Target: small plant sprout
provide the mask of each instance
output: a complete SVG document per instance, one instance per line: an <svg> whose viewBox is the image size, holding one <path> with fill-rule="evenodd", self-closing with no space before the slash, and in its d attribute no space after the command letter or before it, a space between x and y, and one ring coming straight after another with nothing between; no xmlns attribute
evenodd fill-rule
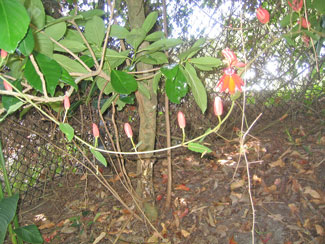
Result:
<svg viewBox="0 0 325 244"><path fill-rule="evenodd" d="M130 124L129 123L125 123L124 125L124 129L125 133L126 134L128 138L130 138L132 145L135 151L136 149L136 145L134 144L133 137L133 132Z"/></svg>
<svg viewBox="0 0 325 244"><path fill-rule="evenodd" d="M63 120L63 123L65 121L67 113L70 107L70 101L68 96L66 95L65 94L64 101L64 106L65 112Z"/></svg>
<svg viewBox="0 0 325 244"><path fill-rule="evenodd" d="M261 7L259 7L256 12L257 19L263 24L267 24L269 22L270 18L269 12L265 9Z"/></svg>
<svg viewBox="0 0 325 244"><path fill-rule="evenodd" d="M216 98L215 96L214 103L214 112L217 117L218 117L219 121L220 122L221 122L221 118L220 117L223 113L223 105L222 100L221 98L217 96Z"/></svg>
<svg viewBox="0 0 325 244"><path fill-rule="evenodd" d="M182 130L183 137L182 141L182 145L184 143L185 139L185 130L186 122L185 117L183 113L184 112L179 111L177 117L179 126Z"/></svg>
<svg viewBox="0 0 325 244"><path fill-rule="evenodd" d="M98 143L98 139L100 134L99 135L99 130L97 125L94 123L92 124L93 134L94 135L95 139L94 147L97 147Z"/></svg>

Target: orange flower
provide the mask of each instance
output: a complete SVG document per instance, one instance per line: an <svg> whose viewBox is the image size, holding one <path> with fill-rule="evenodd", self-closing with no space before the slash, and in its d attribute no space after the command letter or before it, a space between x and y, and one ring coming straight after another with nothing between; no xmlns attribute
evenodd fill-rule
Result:
<svg viewBox="0 0 325 244"><path fill-rule="evenodd" d="M236 86L239 91L242 91L241 86L245 85L240 76L238 76L236 72L233 68L229 67L224 70L224 74L221 78L217 86L222 85L220 92L224 92L227 88L230 94L234 94L236 89Z"/></svg>
<svg viewBox="0 0 325 244"><path fill-rule="evenodd" d="M300 0L293 0L292 0L292 4L289 0L288 3L290 7L291 7L293 11L300 12L301 8L302 10L303 4L303 0L301 0L299 1L301 2L297 2Z"/></svg>

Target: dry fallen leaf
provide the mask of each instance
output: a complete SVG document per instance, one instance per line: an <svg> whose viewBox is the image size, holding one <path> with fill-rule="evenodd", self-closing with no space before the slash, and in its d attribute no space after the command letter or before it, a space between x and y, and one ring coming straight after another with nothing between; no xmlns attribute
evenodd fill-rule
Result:
<svg viewBox="0 0 325 244"><path fill-rule="evenodd" d="M270 167L273 167L271 168L276 167L278 166L281 167L281 168L285 166L285 163L284 162L281 158L279 159L278 160L271 163L270 162Z"/></svg>
<svg viewBox="0 0 325 244"><path fill-rule="evenodd" d="M310 195L314 198L320 199L321 196L320 195L316 190L311 189L311 188L312 187L308 186L304 188L304 192L305 194L309 194Z"/></svg>
<svg viewBox="0 0 325 244"><path fill-rule="evenodd" d="M324 234L324 228L321 226L317 224L315 224L315 228L318 235L323 236L324 236L325 232Z"/></svg>
<svg viewBox="0 0 325 244"><path fill-rule="evenodd" d="M40 230L44 229L48 229L53 227L56 225L54 223L48 220L45 220L47 221L43 221L45 222L40 226L39 227Z"/></svg>
<svg viewBox="0 0 325 244"><path fill-rule="evenodd" d="M181 233L185 238L189 236L191 234L189 232L183 229L181 229Z"/></svg>
<svg viewBox="0 0 325 244"><path fill-rule="evenodd" d="M240 181L233 182L230 187L232 191L233 190L239 188L243 186L244 186L245 182L244 180L238 180Z"/></svg>
<svg viewBox="0 0 325 244"><path fill-rule="evenodd" d="M101 234L94 240L93 244L96 244L100 242L106 235L106 233L105 232L101 232Z"/></svg>
<svg viewBox="0 0 325 244"><path fill-rule="evenodd" d="M291 203L292 204L288 204L288 208L289 207L292 214L294 215L298 213L299 211L299 210L296 206L295 204Z"/></svg>

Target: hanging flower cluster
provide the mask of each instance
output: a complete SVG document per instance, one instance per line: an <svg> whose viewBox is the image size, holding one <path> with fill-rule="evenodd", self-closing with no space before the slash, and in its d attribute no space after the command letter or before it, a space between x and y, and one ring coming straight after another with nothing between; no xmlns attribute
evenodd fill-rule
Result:
<svg viewBox="0 0 325 244"><path fill-rule="evenodd" d="M236 88L240 91L242 91L241 87L245 84L244 83L239 75L238 76L234 67L244 67L245 65L244 63L240 62L238 62L237 57L233 51L232 51L228 48L227 48L222 51L222 53L225 58L225 62L226 62L228 66L224 71L224 73L217 85L218 86L222 85L221 86L221 88L220 92L223 92L227 90L230 94L234 94L236 90Z"/></svg>

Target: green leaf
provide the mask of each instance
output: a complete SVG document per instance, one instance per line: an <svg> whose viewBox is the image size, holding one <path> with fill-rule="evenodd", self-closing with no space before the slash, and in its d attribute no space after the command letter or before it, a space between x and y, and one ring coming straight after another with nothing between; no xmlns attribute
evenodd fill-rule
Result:
<svg viewBox="0 0 325 244"><path fill-rule="evenodd" d="M139 28L135 28L137 29L132 29L132 30L125 38L128 43L135 49L137 49L142 42L143 42L146 35L146 33L143 29Z"/></svg>
<svg viewBox="0 0 325 244"><path fill-rule="evenodd" d="M4 95L2 95L2 101L3 107L7 110L12 106L19 102L20 100L14 96ZM15 81L11 83L20 91L22 90L21 81L19 80L15 80Z"/></svg>
<svg viewBox="0 0 325 244"><path fill-rule="evenodd" d="M1 18L0 25L0 49L3 49L10 53L14 52L18 44L26 34L30 21L30 19L26 10L19 0L0 0L0 14Z"/></svg>
<svg viewBox="0 0 325 244"><path fill-rule="evenodd" d="M213 67L209 66L202 65L196 64L195 63L195 67L200 70L205 71L212 71L213 69Z"/></svg>
<svg viewBox="0 0 325 244"><path fill-rule="evenodd" d="M79 58L90 68L92 68L94 65L94 61L92 57L87 55L84 55Z"/></svg>
<svg viewBox="0 0 325 244"><path fill-rule="evenodd" d="M202 83L198 77L194 68L191 64L187 63L185 67L185 74L187 78L187 81L190 86L195 100L198 105L203 113L204 113L207 107L207 94L205 88Z"/></svg>
<svg viewBox="0 0 325 244"><path fill-rule="evenodd" d="M150 93L149 91L142 82L139 82L138 84L138 88L139 92L143 95L149 100L150 100L151 96L150 97Z"/></svg>
<svg viewBox="0 0 325 244"><path fill-rule="evenodd" d="M77 91L78 91L78 86L75 82L75 81L65 69L61 67L61 74L60 81L71 86Z"/></svg>
<svg viewBox="0 0 325 244"><path fill-rule="evenodd" d="M95 44L97 47L101 47L105 34L105 27L103 19L97 16L94 16L92 19L88 20L85 26L85 30L84 34L88 42Z"/></svg>
<svg viewBox="0 0 325 244"><path fill-rule="evenodd" d="M45 24L45 13L43 5L41 0L25 0L24 5L28 12L31 19L31 23L39 29L43 27Z"/></svg>
<svg viewBox="0 0 325 244"><path fill-rule="evenodd" d="M95 151L94 149L90 149L91 153L95 156L96 159L106 167L107 167L107 162L105 158L99 151Z"/></svg>
<svg viewBox="0 0 325 244"><path fill-rule="evenodd" d="M58 42L68 49L74 53L78 53L83 51L87 48L86 47L82 42L72 40L64 39ZM54 50L56 51L63 52L67 53L68 52L59 46L55 44Z"/></svg>
<svg viewBox="0 0 325 244"><path fill-rule="evenodd" d="M239 91L237 91L229 97L232 99L230 100L235 101L239 98L240 98L241 94L241 92Z"/></svg>
<svg viewBox="0 0 325 244"><path fill-rule="evenodd" d="M165 50L176 46L182 43L183 41L179 39L166 39L166 38L157 41L146 47L142 49L140 49L140 51L144 51Z"/></svg>
<svg viewBox="0 0 325 244"><path fill-rule="evenodd" d="M29 56L33 50L35 45L33 34L31 29L29 28L27 33L23 40L20 43L18 47L18 50L25 56Z"/></svg>
<svg viewBox="0 0 325 244"><path fill-rule="evenodd" d="M209 67L217 67L223 64L221 60L213 57L201 57L197 58L194 58L187 60L191 63L197 65Z"/></svg>
<svg viewBox="0 0 325 244"><path fill-rule="evenodd" d="M153 79L153 83L152 87L153 85L153 90L156 95L157 93L159 82L161 78L162 73L161 72L157 72L154 77Z"/></svg>
<svg viewBox="0 0 325 244"><path fill-rule="evenodd" d="M133 94L128 95L122 94L120 94L119 97L120 100L122 101L126 104L134 104L135 99L135 95ZM150 97L150 94L149 95Z"/></svg>
<svg viewBox="0 0 325 244"><path fill-rule="evenodd" d="M128 54L130 53L130 50L122 51L123 52L118 52L114 50L110 49L108 49L107 48L105 57L109 64L111 70L112 69L113 69L124 63L127 58L128 58Z"/></svg>
<svg viewBox="0 0 325 244"><path fill-rule="evenodd" d="M162 52L156 52L149 54L145 54L139 57L139 61L143 62L143 63L155 65L163 64L168 63L168 60L166 54Z"/></svg>
<svg viewBox="0 0 325 244"><path fill-rule="evenodd" d="M126 103L120 99L119 98L116 102L118 112L119 111L123 110L124 106L125 108Z"/></svg>
<svg viewBox="0 0 325 244"><path fill-rule="evenodd" d="M5 118L9 115L17 111L20 107L24 105L24 103L23 102L19 102L15 104L9 107L9 108L4 116L0 118L0 122L4 121ZM0 220L1 222L1 218L0 216Z"/></svg>
<svg viewBox="0 0 325 244"><path fill-rule="evenodd" d="M111 27L110 31L110 35L111 37L115 37L119 39L125 39L126 37L130 32L125 28L119 25L115 24L114 23Z"/></svg>
<svg viewBox="0 0 325 244"><path fill-rule="evenodd" d="M156 22L158 17L158 12L156 11L152 12L146 17L146 18L143 23L141 28L145 31L146 34L150 31Z"/></svg>
<svg viewBox="0 0 325 244"><path fill-rule="evenodd" d="M121 94L129 94L137 90L138 86L137 82L133 76L125 72L116 70L112 70L111 75L111 82L113 87L115 91Z"/></svg>
<svg viewBox="0 0 325 244"><path fill-rule="evenodd" d="M8 197L1 199L0 204L0 243L3 243L6 235L8 225L13 219L16 213L17 206L19 198L19 194L18 193L10 197Z"/></svg>
<svg viewBox="0 0 325 244"><path fill-rule="evenodd" d="M66 135L68 142L71 142L74 136L74 131L73 126L72 128L69 124L65 123L60 123L59 127L62 132Z"/></svg>
<svg viewBox="0 0 325 244"><path fill-rule="evenodd" d="M106 110L110 107L112 103L115 99L117 96L117 94L112 95L110 98L109 98L105 100L104 104L102 105L100 110L101 114L104 114Z"/></svg>
<svg viewBox="0 0 325 244"><path fill-rule="evenodd" d="M287 15L280 21L280 26L283 28L289 25L290 23L295 24L297 19L298 19L299 15L295 12L294 13Z"/></svg>
<svg viewBox="0 0 325 244"><path fill-rule="evenodd" d="M145 41L152 42L157 41L164 38L165 37L164 32L160 31L155 31L157 32L154 32L150 34L147 37L146 35Z"/></svg>
<svg viewBox="0 0 325 244"><path fill-rule="evenodd" d="M198 40L193 44L193 46L184 52L179 55L179 59L184 60L188 58L190 58L195 55L198 51L202 49L204 42L205 44L205 40L206 39L202 38Z"/></svg>
<svg viewBox="0 0 325 244"><path fill-rule="evenodd" d="M209 148L198 143L189 143L188 145L188 149L192 151L202 153L202 156L207 153L209 153L213 151Z"/></svg>
<svg viewBox="0 0 325 244"><path fill-rule="evenodd" d="M44 241L41 234L36 225L30 225L26 226L20 227L14 229L14 231L17 235L20 238L24 241L30 243L36 244L40 244L44 243Z"/></svg>
<svg viewBox="0 0 325 244"><path fill-rule="evenodd" d="M103 78L98 76L95 78L95 81L99 90L103 90L103 93L107 95L108 95L115 91L114 90L112 86L111 82L106 83L108 81ZM105 90L104 88L105 84L106 85ZM107 86L106 84L107 83Z"/></svg>
<svg viewBox="0 0 325 244"><path fill-rule="evenodd" d="M313 9L314 8L322 14L325 14L325 5L323 0L313 0L312 5Z"/></svg>
<svg viewBox="0 0 325 244"><path fill-rule="evenodd" d="M48 93L52 96L54 96L55 90L59 80L61 76L62 70L59 64L54 60L40 53L39 52L36 56L35 54L35 59L40 70L44 76L44 78L46 82L46 89ZM26 64L25 71L25 75L29 84L34 88L40 92L43 93L43 88L41 80L34 67L31 61L29 59Z"/></svg>
<svg viewBox="0 0 325 244"><path fill-rule="evenodd" d="M92 9L94 10L89 10L84 12L80 12L80 14L83 18L83 19L87 20L93 18L95 16L101 17L101 16L105 14L105 12L103 10L99 9Z"/></svg>
<svg viewBox="0 0 325 244"><path fill-rule="evenodd" d="M49 27L46 28L45 31L46 34L56 40L56 41L62 38L64 35L66 31L66 23L64 22L59 22L55 24L51 24L51 22L57 22L57 20L52 17L47 15L46 18L46 23L49 24Z"/></svg>
<svg viewBox="0 0 325 244"><path fill-rule="evenodd" d="M186 80L186 78L183 73L178 64L172 68L167 67L161 68L161 72L167 77L165 85L166 94L171 102L179 104L182 97L183 97L187 94L188 90L188 86Z"/></svg>
<svg viewBox="0 0 325 244"><path fill-rule="evenodd" d="M80 42L78 43L83 43L83 39L82 38L78 32L78 31L70 29L67 29L66 34L64 39L66 40L70 40Z"/></svg>
<svg viewBox="0 0 325 244"><path fill-rule="evenodd" d="M320 38L320 36L313 33L307 30L303 30L304 33L315 41L318 41Z"/></svg>
<svg viewBox="0 0 325 244"><path fill-rule="evenodd" d="M35 46L34 50L45 55L49 57L52 57L53 55L53 50L54 46L51 40L43 34L41 33L34 33L34 36Z"/></svg>
<svg viewBox="0 0 325 244"><path fill-rule="evenodd" d="M87 73L89 72L80 64L80 63L75 60L73 60L68 57L64 55L58 54L54 54L53 57L54 61L55 60L70 73L72 72Z"/></svg>

